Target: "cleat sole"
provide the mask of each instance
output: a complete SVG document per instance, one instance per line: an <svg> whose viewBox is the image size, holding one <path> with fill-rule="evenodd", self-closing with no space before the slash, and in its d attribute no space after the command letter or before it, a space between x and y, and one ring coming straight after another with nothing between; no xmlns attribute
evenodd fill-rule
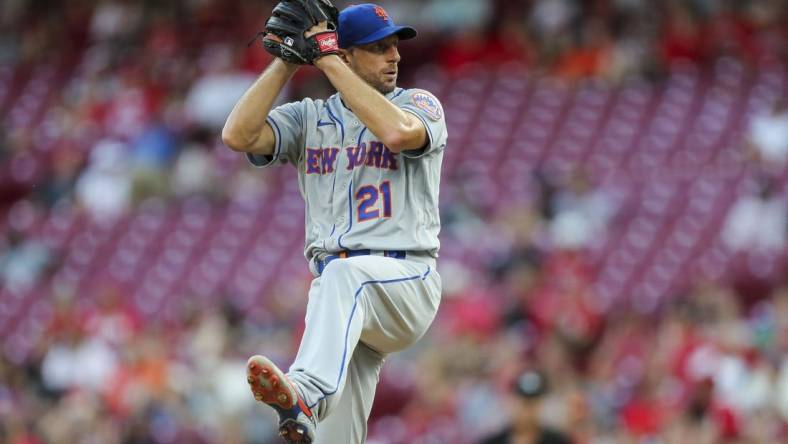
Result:
<svg viewBox="0 0 788 444"><path fill-rule="evenodd" d="M285 375L267 358L260 356L253 356L249 361L247 365L247 379L255 399L276 408L287 410L295 406L297 401L297 395L295 390L287 380Z"/></svg>

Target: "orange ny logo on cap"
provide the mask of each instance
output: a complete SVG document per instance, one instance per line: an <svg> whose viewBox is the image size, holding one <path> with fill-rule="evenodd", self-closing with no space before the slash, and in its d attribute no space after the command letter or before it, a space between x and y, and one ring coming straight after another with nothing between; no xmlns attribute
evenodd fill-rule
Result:
<svg viewBox="0 0 788 444"><path fill-rule="evenodd" d="M384 20L386 21L390 20L387 13L383 8L379 6L375 6L375 13Z"/></svg>

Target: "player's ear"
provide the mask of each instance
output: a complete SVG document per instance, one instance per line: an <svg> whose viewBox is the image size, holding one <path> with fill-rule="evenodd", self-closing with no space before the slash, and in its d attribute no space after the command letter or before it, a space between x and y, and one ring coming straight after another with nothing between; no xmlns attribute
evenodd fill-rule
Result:
<svg viewBox="0 0 788 444"><path fill-rule="evenodd" d="M340 49L339 55L346 65L350 66L349 58L347 57L351 54L351 49Z"/></svg>

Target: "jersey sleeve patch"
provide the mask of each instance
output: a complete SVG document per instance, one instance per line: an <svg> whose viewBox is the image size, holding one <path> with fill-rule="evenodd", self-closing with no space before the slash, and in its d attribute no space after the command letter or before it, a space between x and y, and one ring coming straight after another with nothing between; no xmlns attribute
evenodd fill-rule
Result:
<svg viewBox="0 0 788 444"><path fill-rule="evenodd" d="M417 91L412 94L411 99L413 105L425 112L428 117L434 121L439 121L442 117L442 109L438 100L430 94L424 91Z"/></svg>

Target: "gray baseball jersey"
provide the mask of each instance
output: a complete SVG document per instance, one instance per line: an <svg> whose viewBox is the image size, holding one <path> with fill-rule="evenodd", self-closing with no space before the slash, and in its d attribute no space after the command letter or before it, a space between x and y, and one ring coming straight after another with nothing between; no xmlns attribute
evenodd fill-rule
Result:
<svg viewBox="0 0 788 444"><path fill-rule="evenodd" d="M419 118L427 129L429 143L424 149L396 154L389 150L342 101L338 93L324 101L308 99L283 105L272 110L267 120L275 132L275 151L272 156L248 155L249 161L259 167L286 162L297 167L300 189L306 204L305 226L306 232L305 256L310 262L326 254L346 250L400 250L426 252L435 257L439 248L438 234L440 227L438 203L440 172L447 135L444 115L440 102L425 90L398 88L385 96L395 105Z"/></svg>

